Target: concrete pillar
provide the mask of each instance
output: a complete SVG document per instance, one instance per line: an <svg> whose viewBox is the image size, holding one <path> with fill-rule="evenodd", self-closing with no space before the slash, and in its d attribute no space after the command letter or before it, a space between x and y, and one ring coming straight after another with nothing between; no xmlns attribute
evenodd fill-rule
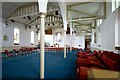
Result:
<svg viewBox="0 0 120 80"><path fill-rule="evenodd" d="M41 23L40 28L40 79L44 79L44 40L45 38L44 39L45 33L44 29L45 25L45 20L44 22L46 14L47 13L40 13L40 25Z"/></svg>

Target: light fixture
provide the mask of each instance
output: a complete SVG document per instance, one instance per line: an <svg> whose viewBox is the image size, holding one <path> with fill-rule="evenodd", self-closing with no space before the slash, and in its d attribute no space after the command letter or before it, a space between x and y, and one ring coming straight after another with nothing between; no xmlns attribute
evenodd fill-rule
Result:
<svg viewBox="0 0 120 80"><path fill-rule="evenodd" d="M58 15L58 11L55 11L55 15Z"/></svg>
<svg viewBox="0 0 120 80"><path fill-rule="evenodd" d="M29 29L31 29L30 25L29 27L28 25Z"/></svg>
<svg viewBox="0 0 120 80"><path fill-rule="evenodd" d="M27 16L28 19L31 20L30 16Z"/></svg>
<svg viewBox="0 0 120 80"><path fill-rule="evenodd" d="M22 18L25 19L25 17Z"/></svg>
<svg viewBox="0 0 120 80"><path fill-rule="evenodd" d="M11 22L15 22L12 18L11 21Z"/></svg>

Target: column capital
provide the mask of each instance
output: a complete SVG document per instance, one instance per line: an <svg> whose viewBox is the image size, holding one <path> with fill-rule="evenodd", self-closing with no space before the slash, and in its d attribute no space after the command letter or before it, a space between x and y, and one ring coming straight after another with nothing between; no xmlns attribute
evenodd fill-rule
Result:
<svg viewBox="0 0 120 80"><path fill-rule="evenodd" d="M40 17L44 17L48 14L47 13L41 12L39 13Z"/></svg>

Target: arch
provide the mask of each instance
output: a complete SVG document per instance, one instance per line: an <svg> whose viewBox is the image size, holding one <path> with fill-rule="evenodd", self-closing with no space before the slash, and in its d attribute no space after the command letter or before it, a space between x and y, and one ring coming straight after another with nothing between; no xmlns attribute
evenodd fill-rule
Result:
<svg viewBox="0 0 120 80"><path fill-rule="evenodd" d="M64 1L62 0L56 0L59 2L59 6L62 14L63 22L64 26L64 30L68 31L67 30L67 22L68 24L67 19L67 14L66 16L67 11L67 7Z"/></svg>

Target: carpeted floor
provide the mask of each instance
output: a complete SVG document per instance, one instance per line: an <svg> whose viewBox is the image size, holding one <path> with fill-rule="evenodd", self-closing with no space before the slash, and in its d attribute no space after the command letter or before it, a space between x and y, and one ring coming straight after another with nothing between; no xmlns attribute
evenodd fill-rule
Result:
<svg viewBox="0 0 120 80"><path fill-rule="evenodd" d="M41 55L37 54L33 54L31 55L23 56L11 59L12 60L3 60L2 63L2 71L3 79L6 78L24 78L39 79L39 77L40 73L39 75L40 70L39 68L40 63L39 56ZM68 53L67 52L67 57L65 60L63 57L63 52L60 53L56 52L46 52L45 55L45 79L55 79L57 78L62 79L66 79L71 78L75 79L75 67L76 67L75 63L76 59L76 55L77 51L73 51Z"/></svg>

